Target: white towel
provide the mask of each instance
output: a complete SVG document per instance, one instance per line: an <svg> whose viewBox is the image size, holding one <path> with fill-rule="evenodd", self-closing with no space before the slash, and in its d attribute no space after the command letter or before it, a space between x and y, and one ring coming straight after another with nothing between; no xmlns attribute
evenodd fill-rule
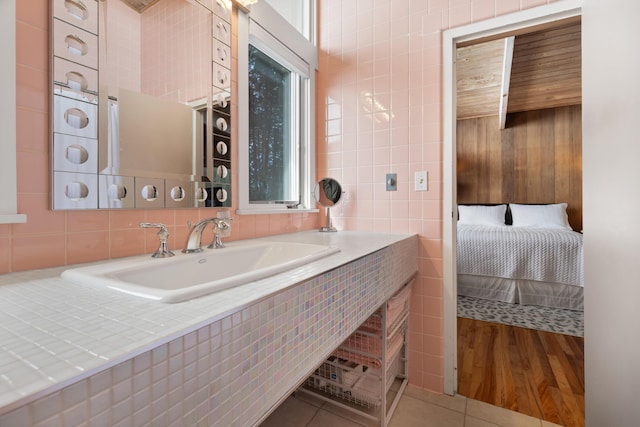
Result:
<svg viewBox="0 0 640 427"><path fill-rule="evenodd" d="M83 162L83 156L82 147L78 146L71 145L71 146L66 147L66 158L72 163L78 165L85 162L86 161L86 157Z"/></svg>
<svg viewBox="0 0 640 427"><path fill-rule="evenodd" d="M74 200L78 200L86 198L88 195L88 188L85 184L78 182L72 182L66 185L65 193L68 198Z"/></svg>
<svg viewBox="0 0 640 427"><path fill-rule="evenodd" d="M119 107L117 101L109 100L108 105L108 127L107 168L102 172L109 174L117 175L120 173L119 138Z"/></svg>
<svg viewBox="0 0 640 427"><path fill-rule="evenodd" d="M84 121L79 109L74 108L68 109L65 113L65 119L68 125L76 129L80 129L86 126L87 121Z"/></svg>

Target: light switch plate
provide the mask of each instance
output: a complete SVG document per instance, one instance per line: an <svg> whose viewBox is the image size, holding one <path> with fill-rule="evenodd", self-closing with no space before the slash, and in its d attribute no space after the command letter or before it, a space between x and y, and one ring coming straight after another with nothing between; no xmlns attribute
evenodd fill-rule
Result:
<svg viewBox="0 0 640 427"><path fill-rule="evenodd" d="M427 172L425 171L419 171L415 172L415 191L427 191L427 183L428 185Z"/></svg>
<svg viewBox="0 0 640 427"><path fill-rule="evenodd" d="M397 191L397 174L395 173L388 173L385 180L386 184L386 191Z"/></svg>

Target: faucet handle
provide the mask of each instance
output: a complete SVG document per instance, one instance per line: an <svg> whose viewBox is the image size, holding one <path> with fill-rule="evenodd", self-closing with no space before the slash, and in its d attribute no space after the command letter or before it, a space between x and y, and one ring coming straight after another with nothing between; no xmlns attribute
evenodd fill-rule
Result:
<svg viewBox="0 0 640 427"><path fill-rule="evenodd" d="M168 243L167 245L168 236L170 235L165 225L161 223L143 223L138 224L142 228L160 228L157 234L159 241L159 246L155 253L151 255L154 258L164 258L171 257L175 255L173 252L168 249Z"/></svg>
<svg viewBox="0 0 640 427"><path fill-rule="evenodd" d="M225 231L230 230L231 226L228 221L232 221L232 218L213 218L214 224L213 230L214 238L211 244L206 248L211 249L217 249L226 247L221 240L221 234Z"/></svg>
<svg viewBox="0 0 640 427"><path fill-rule="evenodd" d="M226 230L230 229L231 225L230 226L229 221L232 221L232 218L228 217L226 218L215 218L213 219L215 226L218 230Z"/></svg>
<svg viewBox="0 0 640 427"><path fill-rule="evenodd" d="M142 228L159 228L161 233L163 231L167 233L167 229L165 224L159 223L155 223L143 222L138 225Z"/></svg>

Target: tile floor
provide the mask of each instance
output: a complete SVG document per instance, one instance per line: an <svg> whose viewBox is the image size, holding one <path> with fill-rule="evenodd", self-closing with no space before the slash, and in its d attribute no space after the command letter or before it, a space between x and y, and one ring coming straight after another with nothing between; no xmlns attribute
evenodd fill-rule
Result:
<svg viewBox="0 0 640 427"><path fill-rule="evenodd" d="M450 397L431 393L409 385L406 389L388 426L391 427L557 427L557 425L515 412L500 408L461 396ZM290 397L268 417L260 427L359 427L376 425L375 423L303 393L298 393Z"/></svg>

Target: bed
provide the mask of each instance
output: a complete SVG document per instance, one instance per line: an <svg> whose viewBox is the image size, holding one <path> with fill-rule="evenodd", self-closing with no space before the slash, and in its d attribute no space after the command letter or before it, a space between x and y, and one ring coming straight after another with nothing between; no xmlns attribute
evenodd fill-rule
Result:
<svg viewBox="0 0 640 427"><path fill-rule="evenodd" d="M576 310L583 310L583 293L584 287L582 234L572 230L566 219L566 203L546 205L511 205L481 206L459 206L459 217L457 229L457 252L458 294L473 297L512 303L546 306Z"/></svg>

